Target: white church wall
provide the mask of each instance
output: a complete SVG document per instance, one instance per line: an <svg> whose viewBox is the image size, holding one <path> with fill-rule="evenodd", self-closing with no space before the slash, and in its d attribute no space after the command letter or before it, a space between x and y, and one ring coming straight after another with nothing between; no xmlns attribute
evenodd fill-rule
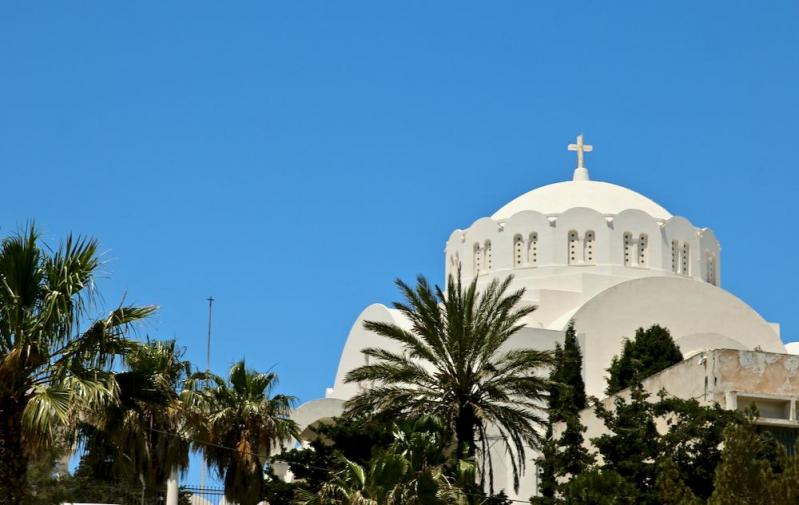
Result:
<svg viewBox="0 0 799 505"><path fill-rule="evenodd" d="M541 269L536 278L566 273L566 270L550 270L561 267L612 266L651 271L646 275L677 274L720 285L720 248L713 232L708 229L696 229L687 219L677 216L664 221L657 219L638 209L627 209L616 215L604 215L592 209L579 207L570 209L557 216L548 216L532 211L522 211L502 221L485 218L477 219L467 230L457 230L451 234L445 249L447 275L454 272L460 262L465 280L471 280L475 274L481 277L512 272L518 277L527 277L527 270ZM595 270L625 278L638 275L628 272ZM672 243L676 248L673 259Z"/></svg>
<svg viewBox="0 0 799 505"><path fill-rule="evenodd" d="M679 258L675 262L678 274L687 277L692 277L698 279L702 279L701 272L699 266L699 258L700 250L697 232L698 230L685 218L678 216L674 216L665 222L663 228L663 246L661 250L663 251L664 263L663 268L673 272L672 263L672 244L675 240L678 244ZM689 271L685 271L683 264L683 252L686 245L688 246L689 258L687 265Z"/></svg>
<svg viewBox="0 0 799 505"><path fill-rule="evenodd" d="M567 264L573 266L585 266L606 264L610 262L609 242L609 232L605 216L592 209L584 208L574 208L566 211L558 216L555 227L555 239L554 243L555 263L563 265ZM569 236L572 231L577 233L577 250L571 250ZM594 244L589 248L589 233L594 233Z"/></svg>
<svg viewBox="0 0 799 505"><path fill-rule="evenodd" d="M307 441L309 434L305 431L316 423L323 420L328 420L340 416L344 411L344 400L336 398L323 398L309 401L303 404L293 411L292 410L291 419L296 422L302 439Z"/></svg>
<svg viewBox="0 0 799 505"><path fill-rule="evenodd" d="M721 249L718 241L713 231L709 228L705 228L700 231L699 239L699 243L701 258L702 279L711 284L717 286L721 286Z"/></svg>
<svg viewBox="0 0 799 505"><path fill-rule="evenodd" d="M362 354L361 350L368 347L378 347L387 350L401 352L403 347L396 342L366 330L363 326L364 321L376 321L396 324L407 329L411 328L408 322L399 311L387 307L381 304L372 304L362 311L351 328L341 354L334 385L327 397L347 400L368 385L344 382L346 375L350 370L367 364L366 357Z"/></svg>
<svg viewBox="0 0 799 505"><path fill-rule="evenodd" d="M663 239L658 221L643 211L636 209L627 209L612 218L613 237L611 251L614 263L624 264L624 234L629 233L632 239L632 248L629 267L633 268L662 269L663 261ZM646 237L645 259L643 263L639 259L639 252L638 247L642 235Z"/></svg>
<svg viewBox="0 0 799 505"><path fill-rule="evenodd" d="M586 387L589 394L600 395L604 389L605 371L614 355L619 354L624 337L632 338L637 328L659 324L669 329L675 338L705 333L722 335L750 349L760 346L763 350L773 352L784 352L783 345L768 323L757 313L734 295L703 282L675 277L650 277L626 281L607 289L584 304L574 315L577 331L586 334L585 358L586 362ZM683 353L689 353L697 349L682 348ZM692 345L703 345L699 342Z"/></svg>
<svg viewBox="0 0 799 505"><path fill-rule="evenodd" d="M547 217L540 213L532 211L523 211L512 216L503 222L504 231L510 239L509 241L512 248L516 236L521 237L523 245L521 265L512 264L516 252L512 250L510 269L517 270L527 268L534 268L553 264L553 229ZM531 239L535 235L535 252L531 250Z"/></svg>

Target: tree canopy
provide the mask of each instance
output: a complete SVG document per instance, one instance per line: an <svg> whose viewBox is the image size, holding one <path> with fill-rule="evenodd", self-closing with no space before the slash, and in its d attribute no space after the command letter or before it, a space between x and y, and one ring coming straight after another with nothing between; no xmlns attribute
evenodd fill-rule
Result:
<svg viewBox="0 0 799 505"><path fill-rule="evenodd" d="M74 441L75 426L87 410L100 408L117 400L118 390L112 371L113 361L133 346L127 338L132 325L154 312L154 307L120 306L95 320L94 278L101 265L96 240L69 235L60 246L52 249L41 242L37 228L31 224L25 229L4 239L0 245L0 391L0 492L7 504L19 504L25 499L28 461L31 456L67 439Z"/></svg>
<svg viewBox="0 0 799 505"><path fill-rule="evenodd" d="M629 387L637 380L642 380L683 360L682 353L674 341L668 329L656 324L647 329L639 328L636 332L633 340L625 340L623 346L621 354L614 357L608 370L609 375L606 393L610 395Z"/></svg>
<svg viewBox="0 0 799 505"><path fill-rule="evenodd" d="M388 414L408 418L424 413L440 417L453 432L458 458L473 462L480 446L482 478L491 475L492 463L488 453L488 430L494 428L512 456L510 460L516 488L526 461L526 447L537 447L540 440L539 428L545 421L542 414L548 392L547 381L542 372L551 362L550 353L529 348L503 349L510 338L523 327L523 320L535 307L522 305L523 289L510 292L511 275L501 282L495 279L479 292L476 279L464 286L459 275L449 277L446 292L419 276L415 288L398 279L397 284L407 301L393 304L410 321L410 330L391 323L367 321L365 328L402 345L404 352L394 352L376 346L361 351L369 358L368 363L349 372L346 381L368 383L369 387L348 401L347 408L350 415Z"/></svg>

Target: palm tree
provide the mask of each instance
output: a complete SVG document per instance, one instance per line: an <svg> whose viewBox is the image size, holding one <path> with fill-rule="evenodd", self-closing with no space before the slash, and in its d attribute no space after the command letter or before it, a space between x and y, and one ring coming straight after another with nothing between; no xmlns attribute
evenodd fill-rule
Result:
<svg viewBox="0 0 799 505"><path fill-rule="evenodd" d="M194 435L201 443L206 459L224 481L226 500L241 505L255 505L261 500L264 477L264 465L271 454L283 443L287 443L298 436L297 424L288 417L295 401L294 397L278 394L271 396L278 380L274 372L260 373L246 368L244 359L232 365L227 381L211 374L197 374L189 382L184 398L194 409L197 416Z"/></svg>
<svg viewBox="0 0 799 505"><path fill-rule="evenodd" d="M60 437L73 434L75 424L86 408L105 404L116 398L116 384L110 371L115 357L132 347L126 337L131 324L151 315L155 307L120 306L101 319L91 321L89 311L93 304L94 277L100 265L97 241L90 239L68 237L58 249L50 250L41 244L35 226L30 227L4 239L0 245L0 462L0 494L8 504L20 504L25 495L28 460L32 454L52 446Z"/></svg>
<svg viewBox="0 0 799 505"><path fill-rule="evenodd" d="M346 403L348 415L376 413L412 417L425 413L437 416L446 421L453 433L460 463L474 464L479 441L482 456L481 481L485 478L488 430L496 430L510 453L515 487L525 464L525 446L537 447L540 437L539 428L545 423L542 413L549 383L540 374L551 362L549 353L527 348L507 350L506 343L522 326L522 320L536 308L520 305L524 289L508 294L511 276L500 282L495 279L482 292L478 292L476 279L464 288L459 275L449 277L446 294L437 285L434 289L423 276L419 276L415 289L400 280L395 281L407 302L393 304L412 323L409 331L395 324L372 321L365 322L365 328L402 345L405 352L394 352L379 348L368 348L361 351L369 358L368 364L350 371L345 379L349 382L364 382L370 386ZM488 456L488 477L491 482L492 464Z"/></svg>
<svg viewBox="0 0 799 505"><path fill-rule="evenodd" d="M84 425L86 455L85 460L97 474L113 480L140 486L142 493L162 488L172 472L185 470L188 466L189 443L183 433L186 427L186 410L178 396L191 372L191 363L181 359L184 351L177 347L174 341L150 341L134 348L125 357L126 370L115 375L119 390L119 401L96 413L91 425Z"/></svg>

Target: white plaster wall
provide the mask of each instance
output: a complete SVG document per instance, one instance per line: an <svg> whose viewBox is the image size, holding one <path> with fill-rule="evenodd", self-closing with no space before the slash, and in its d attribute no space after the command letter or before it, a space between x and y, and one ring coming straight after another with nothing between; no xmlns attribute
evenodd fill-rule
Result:
<svg viewBox="0 0 799 505"><path fill-rule="evenodd" d="M595 296L574 313L576 331L586 334L585 360L587 393L600 396L605 387L605 371L614 355L619 354L624 337L632 338L637 328L659 324L669 329L685 354L724 342L729 347L753 349L757 346L768 352L785 352L779 337L762 317L734 295L703 282L677 277L638 278L618 284ZM697 335L715 335L718 340L705 341Z"/></svg>
<svg viewBox="0 0 799 505"><path fill-rule="evenodd" d="M297 423L300 434L307 428L319 420L332 418L340 416L344 411L344 400L336 398L322 398L309 401L303 404L292 412L291 419Z"/></svg>
<svg viewBox="0 0 799 505"><path fill-rule="evenodd" d="M616 214L602 214L593 209L577 207L556 215L546 215L533 211L522 211L502 221L485 218L478 219L467 230L454 230L445 247L445 275L453 274L460 261L464 280L469 281L475 276L474 265L475 245L479 244L483 252L483 267L477 275L488 279L511 272L521 277L532 269L557 275L564 274L563 267L574 269L590 269L607 273L602 267L617 266L642 271L637 274L613 271L622 278L638 275L673 275L671 245L672 239L689 245L690 254L689 269L691 278L707 281L706 254L713 253L716 259L716 285L720 285L721 271L720 247L712 230L695 228L686 218L675 216L665 220L657 219L638 209L628 209ZM519 267L514 264L514 236L521 235L527 244L532 232L538 233L538 262L533 266L526 262ZM647 235L646 266L637 265L637 247L633 248L633 265L624 266L624 235L628 231L636 242L642 233ZM568 235L572 229L578 233L581 245L577 264L569 264ZM592 264L585 264L582 252L586 231L596 233ZM484 249L487 240L492 244L492 265L488 269Z"/></svg>
<svg viewBox="0 0 799 505"><path fill-rule="evenodd" d="M398 343L368 331L363 327L364 321L376 321L396 324L401 327L409 329L409 323L399 311L387 307L381 304L374 304L369 306L358 316L349 333L341 354L333 388L328 394L328 398L348 399L355 395L364 385L344 382L346 375L350 370L366 364L365 356L361 353L362 349L369 347L377 347L393 351L401 351L402 347Z"/></svg>

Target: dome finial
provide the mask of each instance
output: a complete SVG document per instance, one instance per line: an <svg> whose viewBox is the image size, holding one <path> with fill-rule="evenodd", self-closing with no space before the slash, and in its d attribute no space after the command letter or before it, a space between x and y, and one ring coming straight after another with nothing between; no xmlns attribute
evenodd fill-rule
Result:
<svg viewBox="0 0 799 505"><path fill-rule="evenodd" d="M590 180L588 169L584 165L584 153L593 151L593 146L591 145L584 144L584 137L581 132L577 137L575 144L568 144L568 150L577 152L578 165L574 172L573 181L585 181Z"/></svg>

